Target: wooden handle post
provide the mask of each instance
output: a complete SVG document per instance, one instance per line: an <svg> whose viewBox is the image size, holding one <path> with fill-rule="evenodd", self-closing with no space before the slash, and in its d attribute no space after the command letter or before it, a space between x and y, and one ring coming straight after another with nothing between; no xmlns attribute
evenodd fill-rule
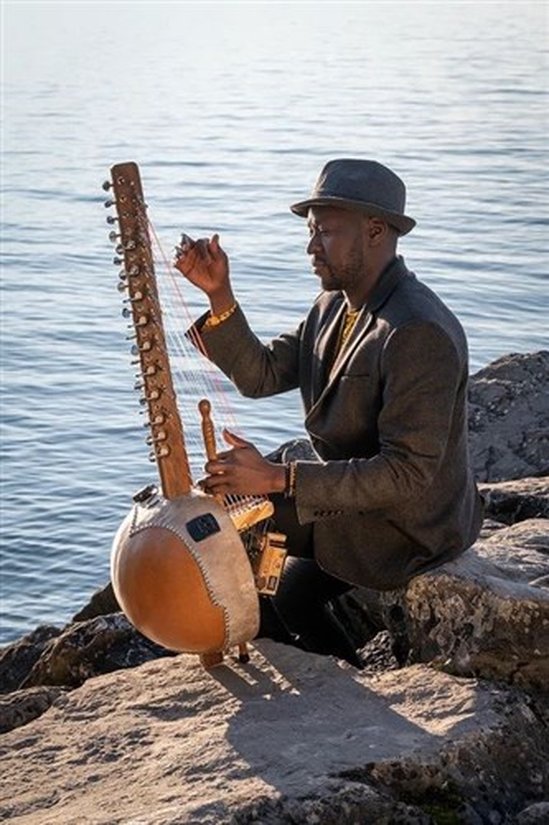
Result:
<svg viewBox="0 0 549 825"><path fill-rule="evenodd" d="M211 404L207 399L203 399L199 402L198 406L202 419L201 426L206 455L209 461L215 460L217 458L217 454L214 425L211 416Z"/></svg>

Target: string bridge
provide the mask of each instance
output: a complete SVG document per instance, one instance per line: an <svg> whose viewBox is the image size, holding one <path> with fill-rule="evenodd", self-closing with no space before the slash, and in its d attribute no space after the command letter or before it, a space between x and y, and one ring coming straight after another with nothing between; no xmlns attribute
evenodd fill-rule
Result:
<svg viewBox="0 0 549 825"><path fill-rule="evenodd" d="M272 502L266 496L246 496L229 495L217 497L231 519L238 532L245 532L258 523L264 521L272 516L274 509ZM198 407L201 417L202 432L206 455L209 462L217 459L217 453L214 424L211 417L211 404L207 399L203 399L199 402Z"/></svg>

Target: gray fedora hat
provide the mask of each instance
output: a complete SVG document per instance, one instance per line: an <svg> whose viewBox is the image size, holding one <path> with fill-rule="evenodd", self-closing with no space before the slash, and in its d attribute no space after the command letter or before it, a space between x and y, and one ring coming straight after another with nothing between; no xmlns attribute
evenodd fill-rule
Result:
<svg viewBox="0 0 549 825"><path fill-rule="evenodd" d="M309 208L315 206L331 206L362 211L366 214L382 218L398 230L400 235L407 234L416 225L416 221L404 214L406 195L404 182L392 171L376 161L357 159L335 159L327 163L322 170L308 199L291 205L290 210L301 217L307 217Z"/></svg>

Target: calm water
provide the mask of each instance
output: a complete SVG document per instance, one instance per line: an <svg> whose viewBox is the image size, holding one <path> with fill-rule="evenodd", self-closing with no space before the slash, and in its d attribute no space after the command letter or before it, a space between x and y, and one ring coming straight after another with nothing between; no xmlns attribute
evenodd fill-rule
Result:
<svg viewBox="0 0 549 825"><path fill-rule="evenodd" d="M21 3L4 3L4 241L2 385L2 641L11 640L40 622L62 623L107 579L111 538L137 488L156 478L143 441L128 351L100 186L111 164L131 159L139 162L152 218L168 255L183 228L192 235L218 230L231 257L235 288L258 333L266 337L296 324L318 288L305 256L305 225L288 211L287 204L307 194L322 163L334 156L372 157L388 164L403 176L409 189L408 211L419 224L400 246L408 264L456 310L469 336L472 371L505 353L546 348L548 211L543 170L547 168L547 6L543 3L372 3L347 4ZM297 396L262 402L231 401L240 431L266 450L301 431ZM205 307L201 296L186 292L192 313Z"/></svg>

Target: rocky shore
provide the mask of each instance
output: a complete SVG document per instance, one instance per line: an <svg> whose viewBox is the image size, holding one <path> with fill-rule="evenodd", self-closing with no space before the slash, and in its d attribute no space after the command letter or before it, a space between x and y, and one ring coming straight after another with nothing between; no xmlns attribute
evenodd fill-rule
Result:
<svg viewBox="0 0 549 825"><path fill-rule="evenodd" d="M0 751L3 767L0 819L24 825L174 825L181 823L309 823L317 825L356 823L476 823L532 825L549 822L549 521L549 352L502 357L471 378L470 442L473 466L486 502L486 517L480 540L459 559L412 580L405 589L384 594L357 588L332 605L360 648L366 666L361 672L342 662L264 640L253 643L248 665L229 655L222 666L206 671L194 656L172 654L140 636L120 613L109 613L109 591L99 591L65 628L44 625L0 652Z"/></svg>

